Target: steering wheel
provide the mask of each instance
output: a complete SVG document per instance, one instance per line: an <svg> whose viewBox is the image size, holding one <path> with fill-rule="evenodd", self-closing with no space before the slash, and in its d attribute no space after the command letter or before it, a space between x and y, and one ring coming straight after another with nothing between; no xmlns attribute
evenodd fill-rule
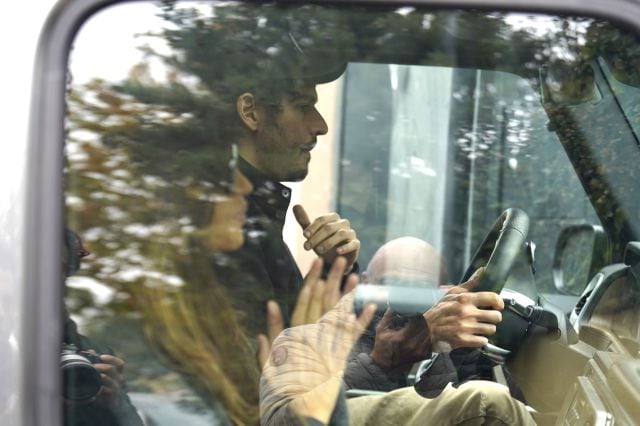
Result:
<svg viewBox="0 0 640 426"><path fill-rule="evenodd" d="M478 284L473 291L478 292L488 291L497 293L501 292L518 256L522 252L529 229L529 217L524 211L516 208L509 208L502 213L478 248L462 278L461 283L466 282L478 268L485 266L486 268Z"/></svg>
<svg viewBox="0 0 640 426"><path fill-rule="evenodd" d="M461 282L466 282L478 268L485 266L486 268L478 284L473 291L478 292L488 291L500 294L518 256L522 253L529 227L529 216L523 211L516 208L509 208L502 213L480 245L463 276ZM504 362L514 345L510 342L517 342L525 332L526 322L516 321L509 326L502 322L499 332L489 341L495 342L498 346L490 343L481 349L484 354L498 363ZM510 350L506 350L499 346L506 346Z"/></svg>

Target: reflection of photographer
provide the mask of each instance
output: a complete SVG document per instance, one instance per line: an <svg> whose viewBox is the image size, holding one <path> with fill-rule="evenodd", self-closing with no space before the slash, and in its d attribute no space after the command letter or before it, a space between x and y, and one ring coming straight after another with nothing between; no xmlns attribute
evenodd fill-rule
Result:
<svg viewBox="0 0 640 426"><path fill-rule="evenodd" d="M141 426L142 422L126 394L123 375L124 361L116 356L110 348L96 342L78 333L76 325L65 310L64 339L61 349L60 364L63 377L63 389L65 424L76 426L86 425L99 426ZM89 254L76 234L71 231L66 231L63 261L64 270L67 277L72 275L79 269L81 259Z"/></svg>

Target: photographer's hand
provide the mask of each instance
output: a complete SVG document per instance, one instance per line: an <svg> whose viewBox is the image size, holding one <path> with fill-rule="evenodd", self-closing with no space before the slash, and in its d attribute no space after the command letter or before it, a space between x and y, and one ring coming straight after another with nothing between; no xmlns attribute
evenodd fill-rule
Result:
<svg viewBox="0 0 640 426"><path fill-rule="evenodd" d="M96 401L107 406L112 409L117 408L120 403L122 390L124 382L123 372L125 364L123 360L113 355L100 355L101 363L93 364L94 368L100 373L103 387Z"/></svg>

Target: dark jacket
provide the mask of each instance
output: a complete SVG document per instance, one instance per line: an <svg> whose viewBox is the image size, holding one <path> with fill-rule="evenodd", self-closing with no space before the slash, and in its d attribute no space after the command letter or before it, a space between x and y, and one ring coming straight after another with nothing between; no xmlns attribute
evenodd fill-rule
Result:
<svg viewBox="0 0 640 426"><path fill-rule="evenodd" d="M242 248L235 252L214 256L214 267L220 283L224 286L229 297L238 312L244 314L243 323L251 335L261 332L266 332L266 302L271 299L279 303L287 327L298 294L303 284L303 277L290 251L283 239L282 233L287 209L290 203L291 191L288 187L269 179L240 157L239 162L240 171L253 183L254 190L248 197L247 222L245 226L245 242Z"/></svg>

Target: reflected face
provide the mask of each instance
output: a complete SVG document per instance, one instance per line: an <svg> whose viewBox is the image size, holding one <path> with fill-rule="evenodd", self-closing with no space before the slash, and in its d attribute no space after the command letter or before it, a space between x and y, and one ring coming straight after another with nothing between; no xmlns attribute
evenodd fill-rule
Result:
<svg viewBox="0 0 640 426"><path fill-rule="evenodd" d="M82 259L91 254L87 249L78 235L74 232L67 229L65 233L65 243L63 246L63 271L65 275L65 278L74 275L80 268Z"/></svg>
<svg viewBox="0 0 640 426"><path fill-rule="evenodd" d="M260 119L257 131L256 150L256 167L270 178L276 181L300 181L306 177L312 149L316 146L318 136L326 134L328 130L326 122L316 108L317 96L315 85L310 84L297 86L292 92L283 97L274 116L270 116L269 112L263 108L259 110Z"/></svg>
<svg viewBox="0 0 640 426"><path fill-rule="evenodd" d="M254 189L250 182L237 168L234 173L233 183L227 194L221 194L215 198L212 217L209 228L209 247L216 251L232 251L240 248L244 242L243 226L246 221L247 202L245 197Z"/></svg>

